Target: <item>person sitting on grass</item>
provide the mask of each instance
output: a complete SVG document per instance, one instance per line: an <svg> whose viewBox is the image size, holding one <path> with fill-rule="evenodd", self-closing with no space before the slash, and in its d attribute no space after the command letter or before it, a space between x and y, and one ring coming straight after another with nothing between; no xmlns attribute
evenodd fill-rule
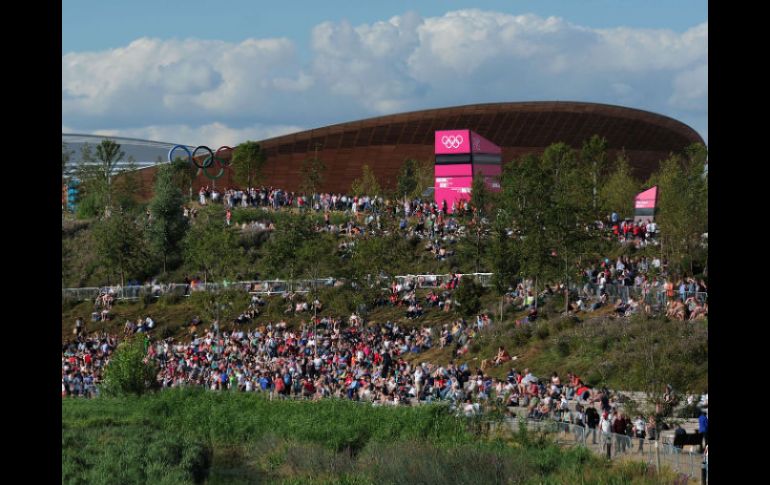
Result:
<svg viewBox="0 0 770 485"><path fill-rule="evenodd" d="M494 366L498 366L502 364L511 360L510 354L505 350L503 346L499 346L497 354L494 361Z"/></svg>

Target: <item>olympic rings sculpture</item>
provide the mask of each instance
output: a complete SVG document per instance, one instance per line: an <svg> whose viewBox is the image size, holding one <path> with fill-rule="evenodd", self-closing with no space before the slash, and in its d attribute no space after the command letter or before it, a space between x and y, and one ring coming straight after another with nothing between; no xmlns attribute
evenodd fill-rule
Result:
<svg viewBox="0 0 770 485"><path fill-rule="evenodd" d="M446 136L446 135L441 138L442 143L446 148L450 149L454 149L458 148L463 143L464 139L461 135L454 135Z"/></svg>
<svg viewBox="0 0 770 485"><path fill-rule="evenodd" d="M211 180L216 180L223 176L225 171L225 167L230 166L233 148L228 146L222 146L215 151L206 146L198 146L191 153L187 146L181 145L176 145L169 150L168 155L168 161L173 162L173 153L178 149L183 150L187 155L188 162L198 168L197 175L203 174ZM215 162L219 164L220 168L219 172L215 174L208 173L208 170ZM200 165L196 157L199 152L208 153L208 155ZM230 151L230 157L224 159L221 153Z"/></svg>

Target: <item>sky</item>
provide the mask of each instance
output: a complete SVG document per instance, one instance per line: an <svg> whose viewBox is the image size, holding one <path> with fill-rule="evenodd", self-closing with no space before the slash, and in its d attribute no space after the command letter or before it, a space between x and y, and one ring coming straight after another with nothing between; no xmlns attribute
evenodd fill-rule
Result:
<svg viewBox="0 0 770 485"><path fill-rule="evenodd" d="M179 0L62 0L62 131L142 138L193 145L232 145L347 121L407 111L478 103L547 100L598 102L638 108L670 116L689 125L708 141L708 13L707 0L496 0L481 1L443 0L367 2L356 0L297 1Z"/></svg>

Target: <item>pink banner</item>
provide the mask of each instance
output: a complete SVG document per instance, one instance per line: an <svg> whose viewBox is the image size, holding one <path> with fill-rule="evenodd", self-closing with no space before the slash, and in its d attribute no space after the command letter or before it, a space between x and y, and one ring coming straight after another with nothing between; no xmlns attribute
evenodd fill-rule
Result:
<svg viewBox="0 0 770 485"><path fill-rule="evenodd" d="M455 201L466 199L470 199L471 186L472 182L472 177L468 176L464 177L440 177L436 176L435 185L434 200L441 206L446 200L448 210L451 214L453 212L452 208Z"/></svg>
<svg viewBox="0 0 770 485"><path fill-rule="evenodd" d="M474 132L470 132L471 134L471 148L473 153L494 154L501 154L501 148L483 137Z"/></svg>
<svg viewBox="0 0 770 485"><path fill-rule="evenodd" d="M471 150L471 139L470 130L447 130L435 132L435 154L468 154Z"/></svg>
<svg viewBox="0 0 770 485"><path fill-rule="evenodd" d="M657 196L657 186L655 186L637 195L635 199L635 209L642 209L655 208L656 204Z"/></svg>
<svg viewBox="0 0 770 485"><path fill-rule="evenodd" d="M461 176L471 177L473 173L472 164L448 164L446 165L435 165L434 169L435 177L445 177L450 176L454 177Z"/></svg>

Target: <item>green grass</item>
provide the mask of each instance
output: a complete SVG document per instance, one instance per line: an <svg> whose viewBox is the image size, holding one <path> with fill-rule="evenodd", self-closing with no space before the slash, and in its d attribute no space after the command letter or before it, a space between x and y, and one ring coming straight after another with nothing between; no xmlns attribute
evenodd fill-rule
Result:
<svg viewBox="0 0 770 485"><path fill-rule="evenodd" d="M545 436L528 434L476 434L466 420L452 416L441 406L378 408L345 401L296 402L270 401L253 394L216 393L199 390L173 390L139 397L64 400L62 404L62 459L63 483L173 483L177 484L198 483L222 484L257 483L365 484L502 483L525 484L547 483L644 484L662 483L659 477L651 476L637 464L612 465L582 449L561 450Z"/></svg>

